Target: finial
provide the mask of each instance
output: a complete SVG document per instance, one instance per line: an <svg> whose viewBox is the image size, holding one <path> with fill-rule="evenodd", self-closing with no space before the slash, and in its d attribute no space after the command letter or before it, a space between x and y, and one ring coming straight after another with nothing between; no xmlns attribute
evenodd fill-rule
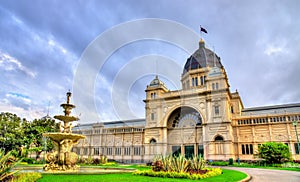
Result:
<svg viewBox="0 0 300 182"><path fill-rule="evenodd" d="M201 38L199 42L199 48L205 47L205 41Z"/></svg>
<svg viewBox="0 0 300 182"><path fill-rule="evenodd" d="M71 103L70 102L70 98L72 94L70 91L70 90L66 93L67 97L67 104Z"/></svg>

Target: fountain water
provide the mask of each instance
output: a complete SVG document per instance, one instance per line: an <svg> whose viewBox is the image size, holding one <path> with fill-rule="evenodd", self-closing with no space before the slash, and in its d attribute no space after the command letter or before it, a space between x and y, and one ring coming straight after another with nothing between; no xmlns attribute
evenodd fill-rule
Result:
<svg viewBox="0 0 300 182"><path fill-rule="evenodd" d="M64 111L64 115L57 115L53 118L60 120L60 132L50 133L44 133L43 136L48 137L53 141L55 147L55 151L47 154L46 157L47 164L43 167L45 171L60 171L75 170L79 167L76 163L78 158L76 153L71 152L73 145L78 143L80 139L84 139L85 137L84 135L76 134L72 134L72 122L80 119L74 116L70 116L72 109L76 106L70 103L71 93L70 90L67 94L67 103L60 104Z"/></svg>

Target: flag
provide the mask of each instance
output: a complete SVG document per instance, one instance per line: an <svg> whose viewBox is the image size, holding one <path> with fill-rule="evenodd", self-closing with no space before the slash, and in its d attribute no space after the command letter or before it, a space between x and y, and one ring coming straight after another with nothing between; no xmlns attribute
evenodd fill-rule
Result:
<svg viewBox="0 0 300 182"><path fill-rule="evenodd" d="M206 29L200 26L200 31L201 31L207 34L208 33Z"/></svg>

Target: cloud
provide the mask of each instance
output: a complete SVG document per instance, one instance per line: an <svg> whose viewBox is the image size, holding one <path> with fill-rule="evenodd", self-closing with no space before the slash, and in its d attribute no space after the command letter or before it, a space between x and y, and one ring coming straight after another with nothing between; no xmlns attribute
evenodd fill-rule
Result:
<svg viewBox="0 0 300 182"><path fill-rule="evenodd" d="M22 65L22 63L20 61L6 53L0 50L0 68L1 68L6 71L16 71L18 70L33 78L35 78L37 74L38 73L36 73L32 71L28 68Z"/></svg>
<svg viewBox="0 0 300 182"><path fill-rule="evenodd" d="M0 8L0 70L2 71L0 79L1 86L0 93L1 109L12 110L31 117L45 114L49 99L53 108L52 113L59 115L61 111L60 104L65 101L65 92L72 87L73 79L80 56L87 46L97 37L114 26L124 22L144 18L161 18L176 21L192 28L195 32L199 32L199 24L205 27L210 34L203 35L207 46L215 48L216 52L221 58L227 72L232 91L238 88L246 107L273 104L300 102L298 79L300 75L299 69L300 43L299 1L295 0L286 1L274 0L271 7L270 2L265 0L254 3L250 1L192 1L137 1L133 0L121 1L114 0L92 1L35 1L31 3L21 0L15 1L2 1ZM181 51L170 46L153 41L151 42L145 41L128 45L115 52L99 72L99 76L95 81L95 99L99 113L82 113L83 116L100 115L100 120L117 120L112 106L107 103L111 101L112 84L116 76L125 65L138 56L153 54L162 55L176 60L179 65L183 66L188 56ZM142 79L135 84L130 91L129 106L140 116L144 116L144 104L141 100L145 97L144 90L150 79ZM99 50L103 50L115 42L109 42L108 44L102 45ZM120 82L118 89L126 88L125 82ZM160 27L153 27L153 31L161 31ZM163 68L167 72L172 72L171 68L167 67ZM84 102L80 103L89 109L90 105ZM87 71L82 79L89 79ZM143 65L151 68L156 69L154 65ZM177 30L168 30L175 35ZM123 32L120 36L126 36L128 32ZM135 73L139 68L129 70ZM176 35L184 39L186 35ZM177 77L180 82L181 71ZM85 120L79 122L91 122Z"/></svg>

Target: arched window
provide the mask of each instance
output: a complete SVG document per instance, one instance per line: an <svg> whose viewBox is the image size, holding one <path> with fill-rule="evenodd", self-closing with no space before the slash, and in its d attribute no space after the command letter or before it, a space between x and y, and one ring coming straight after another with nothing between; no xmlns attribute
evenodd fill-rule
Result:
<svg viewBox="0 0 300 182"><path fill-rule="evenodd" d="M150 141L150 144L156 144L156 141L153 137Z"/></svg>
<svg viewBox="0 0 300 182"><path fill-rule="evenodd" d="M219 135L215 137L215 141L222 142L220 141L224 141L223 137Z"/></svg>

